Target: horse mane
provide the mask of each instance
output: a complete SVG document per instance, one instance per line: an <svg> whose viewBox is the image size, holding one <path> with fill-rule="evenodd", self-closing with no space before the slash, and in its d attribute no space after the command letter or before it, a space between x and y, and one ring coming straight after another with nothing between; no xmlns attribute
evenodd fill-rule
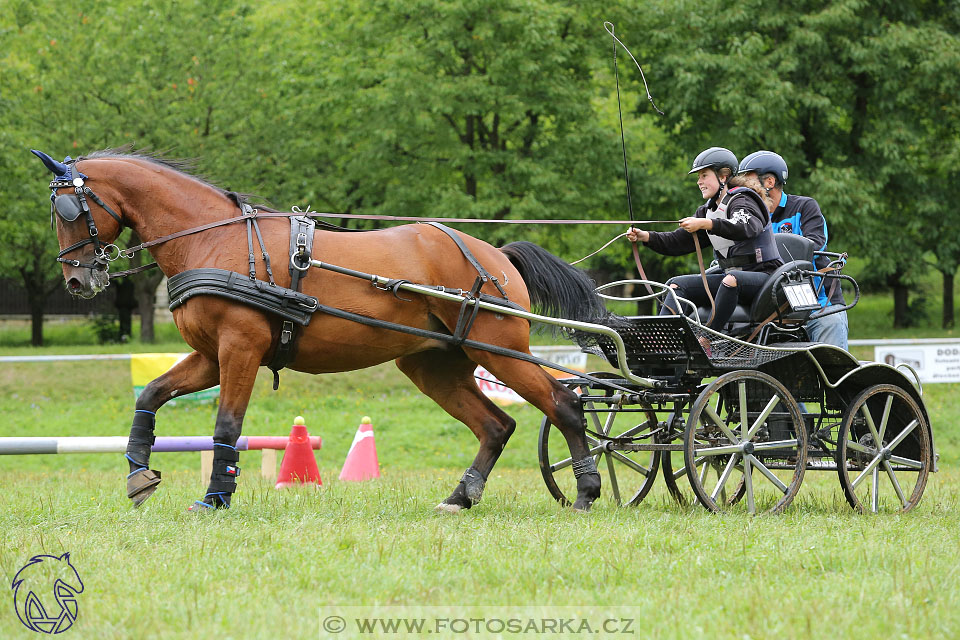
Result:
<svg viewBox="0 0 960 640"><path fill-rule="evenodd" d="M103 149L78 157L77 161L89 159L106 159L113 158L138 159L162 166L198 181L220 192L236 203L238 207L242 204L249 203L253 199L264 200L257 194L241 193L225 189L215 184L205 176L196 170L197 158L170 158L162 152L145 149L135 149L130 144L119 147ZM275 210L261 204L256 207L264 211L275 212Z"/></svg>

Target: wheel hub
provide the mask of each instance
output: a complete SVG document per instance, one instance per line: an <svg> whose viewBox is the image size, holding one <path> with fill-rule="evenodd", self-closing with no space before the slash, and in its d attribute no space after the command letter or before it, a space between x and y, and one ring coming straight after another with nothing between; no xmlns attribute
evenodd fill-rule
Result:
<svg viewBox="0 0 960 640"><path fill-rule="evenodd" d="M755 451L755 446L753 442L745 442L742 446L742 450L744 454L751 454Z"/></svg>

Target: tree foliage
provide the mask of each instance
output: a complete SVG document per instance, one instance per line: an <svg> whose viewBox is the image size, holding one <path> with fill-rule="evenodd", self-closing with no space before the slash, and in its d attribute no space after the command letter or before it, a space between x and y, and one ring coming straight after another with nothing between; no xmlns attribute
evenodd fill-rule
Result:
<svg viewBox="0 0 960 640"><path fill-rule="evenodd" d="M733 4L710 0L653 0L644 3L550 2L546 0L274 0L249 5L239 0L80 0L67 6L17 0L0 17L0 168L3 172L0 265L11 271L28 256L42 256L34 269L44 282L58 279L53 237L46 225L46 177L27 149L40 148L58 157L127 144L196 159L202 172L226 188L262 195L280 209L296 204L334 212L498 219L541 218L624 219L627 215L612 42L601 26L609 19L641 63L664 117L651 110L634 64L619 51L619 75L633 210L640 220L677 220L701 202L686 170L692 157L705 146L726 145L742 156L761 147L779 151L791 166L788 191L817 197L830 224L831 248L864 256L876 277L903 289L928 262L951 278L960 263L960 240L934 230L957 226L951 191L960 161L957 125L960 76L960 4L949 0L885 3L862 0L810 0L778 5L752 0ZM585 255L622 230L608 227L529 227L473 225L464 229L498 244L524 237L570 259ZM622 242L587 263L607 277L629 270L629 250ZM668 262L646 251L644 259L659 279L691 266L682 259Z"/></svg>

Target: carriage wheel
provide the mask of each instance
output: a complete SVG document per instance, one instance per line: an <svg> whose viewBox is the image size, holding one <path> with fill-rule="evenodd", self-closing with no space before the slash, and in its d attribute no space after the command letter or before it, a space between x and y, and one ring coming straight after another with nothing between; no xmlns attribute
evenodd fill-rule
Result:
<svg viewBox="0 0 960 640"><path fill-rule="evenodd" d="M744 499L748 513L779 513L789 505L799 489L806 465L807 435L798 405L786 388L772 376L756 371L735 371L720 376L703 390L691 407L684 434L684 459L690 484L699 502L711 511L726 511Z"/></svg>
<svg viewBox="0 0 960 640"><path fill-rule="evenodd" d="M660 460L659 451L629 451L617 450L612 442L604 438L597 438L587 433L587 442L600 474L602 490L620 505L635 505L642 501L654 483ZM579 394L604 395L611 397L610 401L591 401L585 405L585 417L588 428L598 434L614 437L639 436L657 427L656 414L649 407L634 405L619 407L613 399L614 392L578 381L565 384ZM570 468L572 461L566 441L558 429L545 417L541 424L538 442L538 455L541 472L550 494L563 505L570 505L577 494L575 476ZM614 377L609 374L593 373L594 377Z"/></svg>
<svg viewBox="0 0 960 640"><path fill-rule="evenodd" d="M848 501L857 511L888 512L907 512L918 504L927 482L931 457L930 437L924 414L911 396L900 387L888 384L878 384L865 389L851 402L841 422L838 460L845 461L839 465L839 477Z"/></svg>
<svg viewBox="0 0 960 640"><path fill-rule="evenodd" d="M661 455L661 468L663 477L669 493L674 500L682 506L688 506L696 503L697 499L691 488L684 460L684 454L680 451L663 451ZM711 480L715 483L719 480L720 476L713 464L707 464L707 457L698 458L697 473L701 478L701 483L708 485ZM722 491L721 499L728 504L734 504L742 498L745 492L745 488L742 482L730 493L725 487ZM669 439L662 439L663 444L669 443ZM673 414L667 419L672 420Z"/></svg>

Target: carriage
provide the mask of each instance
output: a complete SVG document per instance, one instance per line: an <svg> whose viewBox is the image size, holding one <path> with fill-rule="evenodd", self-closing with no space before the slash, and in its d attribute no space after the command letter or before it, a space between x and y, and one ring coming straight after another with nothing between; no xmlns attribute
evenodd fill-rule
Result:
<svg viewBox="0 0 960 640"><path fill-rule="evenodd" d="M634 505L645 499L660 472L671 495L682 504L694 499L711 511L781 512L792 502L807 471L837 472L847 502L858 511L908 511L918 504L931 471L937 471L933 437L917 374L908 367L860 361L842 348L806 341L804 326L811 319L853 307L860 295L854 279L842 273L845 255L813 251L813 243L798 235L776 234L781 255L792 258L773 274L749 308L739 307L722 334L703 325L710 309L689 307L687 316L643 316L611 319L604 323L617 335L576 330L572 336L586 351L603 357L618 373L591 374L602 383L574 377L563 382L579 394L592 454L607 477L604 483L618 504ZM569 482L564 471L572 461L558 452L556 431L546 418L540 428L538 450L541 471L548 490L558 501L569 502ZM851 304L819 310L814 289L848 281L855 295ZM626 298L604 295L609 299L641 300L668 295L664 285L642 281L621 281L599 287L600 292L623 284L650 285L650 295ZM831 258L827 274L814 270L814 255Z"/></svg>
<svg viewBox="0 0 960 640"><path fill-rule="evenodd" d="M744 509L751 513L781 511L791 503L807 470L836 470L849 503L861 511L908 511L918 503L936 460L930 422L917 385L902 370L878 363L862 363L842 349L804 341L803 326L819 312L813 282L854 281L841 273L843 258L834 254L833 269L814 271L812 247L796 246L803 238L778 234L782 254L792 259L769 278L749 309L738 309L723 334L705 327L700 308L672 317L618 317L604 310L605 284L598 293L586 275L531 242L517 242L498 248L434 222L363 233L344 233L319 219L346 215L258 210L239 195L196 178L176 162L112 149L61 162L34 150L54 178L50 183L51 223L56 225L65 284L74 295L90 298L109 285L109 263L149 248L166 276L173 319L194 352L147 386L138 398L127 447L127 497L138 507L155 492L161 475L149 466L158 410L172 398L220 384L220 399L214 431L214 465L206 495L190 509L229 508L239 470L236 445L259 366L273 369L275 386L284 367L312 374L358 369L393 360L421 391L473 431L481 446L472 464L439 508L452 513L480 502L486 480L517 424L479 391L473 373L479 363L545 414L539 437L540 467L552 496L587 511L606 485L619 503L635 504L645 497L660 470L673 496L689 500L679 479L685 474L697 500L711 510ZM558 381L539 365L565 370L529 354L530 322L553 325L611 364L618 372L589 374L566 369L573 377ZM143 243L123 250L113 244L126 227L135 231ZM272 270L270 255L287 257L286 269ZM665 286L647 282L653 297L669 294ZM558 452L556 432L561 433L570 457Z"/></svg>

